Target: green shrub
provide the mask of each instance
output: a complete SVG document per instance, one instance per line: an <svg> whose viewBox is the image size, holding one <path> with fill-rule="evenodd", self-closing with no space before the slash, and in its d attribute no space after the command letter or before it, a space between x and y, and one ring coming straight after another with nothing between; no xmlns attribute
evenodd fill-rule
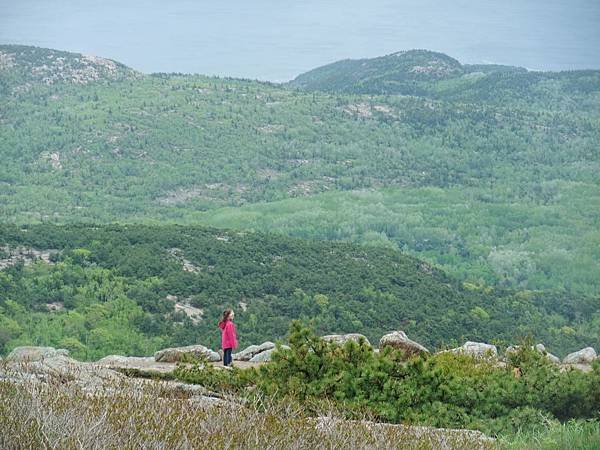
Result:
<svg viewBox="0 0 600 450"><path fill-rule="evenodd" d="M491 359L481 361L469 356L450 353L416 356L407 359L401 352L386 348L380 353L375 352L365 343L348 342L342 346L323 341L315 332L296 321L290 327L290 349L274 353L272 362L263 366L250 377L240 375L244 371L229 373L212 369L197 371L196 380L208 385L239 386L242 378L247 386L255 382L259 391L269 396L294 400L306 405L316 405L324 401L331 401L349 416L369 414L379 420L397 423L410 423L446 427L478 429L492 434L511 433L521 430L535 430L557 420L598 417L600 410L600 375L598 363L590 374L574 370L562 371L547 360L544 356L524 345L502 365Z"/></svg>

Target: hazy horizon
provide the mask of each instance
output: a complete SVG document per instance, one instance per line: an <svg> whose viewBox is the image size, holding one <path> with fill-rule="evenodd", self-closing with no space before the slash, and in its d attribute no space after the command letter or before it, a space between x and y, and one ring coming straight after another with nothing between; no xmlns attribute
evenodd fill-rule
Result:
<svg viewBox="0 0 600 450"><path fill-rule="evenodd" d="M22 0L17 4L4 0L0 0L0 43L34 45L111 58L143 72L178 72L260 79L271 81L286 81L305 71L340 59L372 57L417 48L443 52L465 63L493 63L523 66L535 70L600 69L600 2L592 0L575 0L568 3L556 0L532 0L499 2L488 0L459 0L450 5L428 0L358 2L354 0L307 0L301 3L289 3L273 0L231 1L226 4L177 0L164 4L156 0L131 0L125 3L114 0L84 2L73 0L50 1Z"/></svg>

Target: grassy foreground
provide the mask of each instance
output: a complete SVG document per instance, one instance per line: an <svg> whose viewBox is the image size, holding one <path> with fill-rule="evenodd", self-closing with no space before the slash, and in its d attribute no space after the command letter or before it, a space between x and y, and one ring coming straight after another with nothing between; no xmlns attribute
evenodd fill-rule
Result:
<svg viewBox="0 0 600 450"><path fill-rule="evenodd" d="M493 448L493 441L483 440L480 434L449 432L440 433L434 430L396 426L378 426L368 422L336 420L332 418L322 421L307 418L301 410L263 401L256 401L250 404L230 402L225 406L210 406L194 402L192 398L171 398L162 396L159 384L140 390L122 390L117 393L110 393L110 388L92 395L81 390L70 388L59 382L50 385L34 384L16 385L0 381L0 430L0 448L7 449L36 448L87 448L115 448L176 449L193 448L214 449L233 448L288 449L331 449L382 448L428 449L437 448L485 449Z"/></svg>
<svg viewBox="0 0 600 450"><path fill-rule="evenodd" d="M348 449L362 448L385 449L393 448L414 449L451 448L470 449L505 449L509 450L540 449L567 449L592 450L600 447L600 422L576 420L564 424L550 423L534 432L525 432L502 436L497 441L482 439L482 435L452 432L441 434L433 429L381 425L370 422L336 420L331 411L324 411L330 420L319 422L307 417L301 409L261 400L248 404L230 402L226 407L193 402L193 398L165 396L158 382L141 390L125 390L108 395L111 389L92 395L56 380L53 384L31 384L17 385L4 381L0 383L0 449L38 448L149 448L203 448L207 449L240 448Z"/></svg>
<svg viewBox="0 0 600 450"><path fill-rule="evenodd" d="M534 450L566 449L577 450L590 450L600 448L600 422L596 421L578 421L574 420L564 424L554 424L535 432L530 432L518 433L512 436L502 438L499 443L499 447L514 450L523 450L527 449Z"/></svg>

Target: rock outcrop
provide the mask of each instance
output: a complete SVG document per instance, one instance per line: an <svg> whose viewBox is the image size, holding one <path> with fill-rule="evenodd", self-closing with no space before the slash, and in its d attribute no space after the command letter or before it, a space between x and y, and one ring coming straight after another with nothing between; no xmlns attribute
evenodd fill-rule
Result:
<svg viewBox="0 0 600 450"><path fill-rule="evenodd" d="M42 381L52 378L59 379L66 383L74 383L89 392L95 392L107 382L118 382L123 379L123 375L110 369L98 367L90 363L79 362L67 356L68 351L49 347L16 347L7 357L3 363L2 374L3 378L15 381Z"/></svg>
<svg viewBox="0 0 600 450"><path fill-rule="evenodd" d="M395 331L385 335L380 339L379 348L382 349L388 346L397 349L402 350L405 354L409 356L422 353L429 353L429 350L420 344L408 338L405 332L401 331Z"/></svg>
<svg viewBox="0 0 600 450"><path fill-rule="evenodd" d="M343 425L353 425L356 427L363 427L369 430L374 430L382 434L391 430L400 430L403 437L402 441L408 443L417 439L421 442L421 448L441 450L446 450L462 448L477 449L490 449L496 447L496 440L477 430L438 428L431 427L401 424L374 422L366 420L348 420L340 419L328 416L319 416L319 417L308 419L315 424L315 428L324 432L331 431ZM407 448L416 448L411 445L407 445ZM405 448L392 446L389 448Z"/></svg>
<svg viewBox="0 0 600 450"><path fill-rule="evenodd" d="M258 345L252 345L239 352L232 355L234 361L251 361L253 357L259 354L264 352L275 348L275 344L269 341L268 341Z"/></svg>
<svg viewBox="0 0 600 450"><path fill-rule="evenodd" d="M165 374L172 373L177 367L177 363L157 362L155 361L154 357L130 357L118 355L111 355L103 358L92 364L101 367L127 371L129 369L146 374Z"/></svg>
<svg viewBox="0 0 600 450"><path fill-rule="evenodd" d="M133 357L117 355L109 355L97 361L96 364L100 365L121 367L125 367L129 365L140 364L146 364L155 362L154 357Z"/></svg>
<svg viewBox="0 0 600 450"><path fill-rule="evenodd" d="M0 246L0 257L0 270L10 267L21 261L27 266L30 265L37 260L42 260L48 264L52 264L52 256L59 254L59 250L40 250L32 248L28 248L23 246L11 247L6 245L4 246Z"/></svg>
<svg viewBox="0 0 600 450"><path fill-rule="evenodd" d="M469 355L478 358L492 357L495 358L498 356L498 352L496 346L490 344L467 341L460 347L449 350L450 352L460 354Z"/></svg>
<svg viewBox="0 0 600 450"><path fill-rule="evenodd" d="M322 336L322 339L328 342L332 342L343 346L346 342L351 341L358 343L363 339L369 346L371 345L368 339L364 335L356 333L351 333L347 334L335 334Z"/></svg>
<svg viewBox="0 0 600 450"><path fill-rule="evenodd" d="M170 363L179 362L188 357L195 358L205 358L209 361L213 362L221 360L221 356L216 352L201 345L193 345L189 346L164 349L154 353L154 358L156 362L166 362Z"/></svg>
<svg viewBox="0 0 600 450"><path fill-rule="evenodd" d="M276 351L276 347L271 349L257 354L254 357L249 360L249 362L254 363L262 363L271 361L272 354ZM283 349L288 349L291 348L285 345L281 345L282 350Z"/></svg>
<svg viewBox="0 0 600 450"><path fill-rule="evenodd" d="M568 355L563 359L563 364L572 364L589 365L598 358L595 350L591 347L588 347Z"/></svg>
<svg viewBox="0 0 600 450"><path fill-rule="evenodd" d="M548 352L543 344L539 343L534 347L537 351L546 356L546 358L555 364L560 364L560 359L556 356Z"/></svg>
<svg viewBox="0 0 600 450"><path fill-rule="evenodd" d="M51 347L21 347L14 350L0 365L0 381L12 383L17 386L48 386L79 390L90 396L108 396L120 393L143 391L160 399L169 398L180 398L198 406L208 406L224 404L229 405L232 401L223 399L221 395L211 392L203 386L168 380L159 381L141 378L130 378L109 367L118 369L129 368L133 365L147 365L153 367L170 365L172 370L175 364L156 363L152 357L129 357L114 355L106 357L95 363L78 362L65 355L66 351L57 350Z"/></svg>
<svg viewBox="0 0 600 450"><path fill-rule="evenodd" d="M9 362L34 362L59 356L63 356L67 357L69 354L68 350L64 349L56 349L52 347L21 346L23 347L17 347L10 352L6 359Z"/></svg>

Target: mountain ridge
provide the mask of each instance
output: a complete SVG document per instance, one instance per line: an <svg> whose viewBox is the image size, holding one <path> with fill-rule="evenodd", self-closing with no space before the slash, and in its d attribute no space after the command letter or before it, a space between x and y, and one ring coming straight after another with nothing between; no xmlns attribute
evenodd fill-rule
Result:
<svg viewBox="0 0 600 450"><path fill-rule="evenodd" d="M48 61L42 50L26 54L37 59L0 72L0 78L13 86L27 85L31 89L0 95L0 155L0 219L19 224L83 222L207 223L212 211L229 209L210 225L285 232L301 237L341 239L402 249L445 268L465 281L534 289L553 288L598 293L597 216L600 131L600 72L550 75L535 73L497 73L439 80L429 84L427 96L380 95L297 90L284 86L250 81L186 75L143 75L78 84L58 78L51 84L31 80L30 65L43 66ZM338 203L346 205L341 215L336 212ZM268 209L269 224L259 214ZM463 209L470 220L460 220Z"/></svg>
<svg viewBox="0 0 600 450"><path fill-rule="evenodd" d="M372 58L342 60L321 66L299 75L287 85L305 91L317 91L375 95L412 95L453 101L478 102L484 101L496 105L502 104L497 101L511 95L511 101L518 101L521 97L529 102L540 102L540 95L547 95L551 92L538 92L551 83L559 83L564 90L572 90L583 84L588 86L589 92L597 92L600 81L600 70L548 71L530 71L522 67L493 64L462 64L457 60L445 54L426 50L409 50ZM524 107L527 102L520 102Z"/></svg>

